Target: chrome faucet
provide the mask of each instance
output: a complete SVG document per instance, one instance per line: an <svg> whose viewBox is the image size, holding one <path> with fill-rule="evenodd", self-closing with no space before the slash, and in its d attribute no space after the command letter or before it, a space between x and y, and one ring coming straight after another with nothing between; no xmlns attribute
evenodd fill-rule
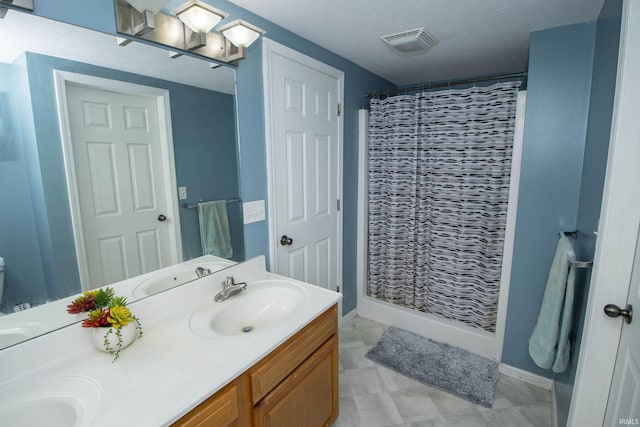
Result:
<svg viewBox="0 0 640 427"><path fill-rule="evenodd" d="M233 296L246 289L248 283L244 282L235 283L233 276L229 276L222 282L223 288L214 298L214 302L221 302Z"/></svg>
<svg viewBox="0 0 640 427"><path fill-rule="evenodd" d="M198 278L200 278L208 275L212 273L210 269L206 268L200 266L196 268L196 273Z"/></svg>

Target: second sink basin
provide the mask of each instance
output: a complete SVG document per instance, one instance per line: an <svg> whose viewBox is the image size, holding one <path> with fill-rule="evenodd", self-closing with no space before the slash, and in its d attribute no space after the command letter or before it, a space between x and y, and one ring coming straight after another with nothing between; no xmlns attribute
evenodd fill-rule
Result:
<svg viewBox="0 0 640 427"><path fill-rule="evenodd" d="M133 297L140 298L159 293L177 286L191 281L197 279L196 268L201 267L209 269L212 273L233 265L233 262L212 262L193 264L186 264L173 268L166 272L155 275L139 284L132 292Z"/></svg>
<svg viewBox="0 0 640 427"><path fill-rule="evenodd" d="M0 325L0 349L16 344L28 339L39 335L46 331L47 329L46 325L36 322L8 322Z"/></svg>
<svg viewBox="0 0 640 427"><path fill-rule="evenodd" d="M101 388L93 379L80 376L61 376L45 378L34 382L17 384L13 387L0 389L0 418L2 425L17 427L47 426L52 427L73 427L90 426L96 415L100 405L102 393Z"/></svg>
<svg viewBox="0 0 640 427"><path fill-rule="evenodd" d="M210 302L194 311L189 322L191 330L198 335L208 338L236 336L254 332L261 332L279 324L292 314L303 302L307 297L307 291L300 285L292 281L276 280L264 280L247 284L247 289L223 302Z"/></svg>

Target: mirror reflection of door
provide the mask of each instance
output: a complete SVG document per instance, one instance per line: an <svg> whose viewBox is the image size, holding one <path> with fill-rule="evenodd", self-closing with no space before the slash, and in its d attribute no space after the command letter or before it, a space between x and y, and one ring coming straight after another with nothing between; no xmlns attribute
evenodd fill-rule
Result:
<svg viewBox="0 0 640 427"><path fill-rule="evenodd" d="M73 84L67 84L66 89L70 156L77 195L79 209L75 210L74 227L83 288L87 290L119 281L171 265L177 257L177 248L171 244L170 229L177 226L178 221L170 218L163 167L159 119L156 98Z"/></svg>

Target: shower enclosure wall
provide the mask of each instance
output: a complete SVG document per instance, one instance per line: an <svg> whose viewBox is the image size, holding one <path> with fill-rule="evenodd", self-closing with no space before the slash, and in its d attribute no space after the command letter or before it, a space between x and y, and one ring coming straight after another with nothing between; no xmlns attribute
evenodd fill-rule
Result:
<svg viewBox="0 0 640 427"><path fill-rule="evenodd" d="M460 310L461 316L447 316L446 307L439 306L440 314L433 314L439 311L417 307L417 310L409 307L415 306L411 300L415 298L411 290L405 293L409 295L409 303L405 303L406 298L403 293L398 304L385 301L383 299L391 300L395 298L394 289L390 289L390 297L384 294L382 298L376 292L385 293L384 289L379 290L367 282L371 277L376 278L368 269L370 255L368 251L370 244L377 245L382 243L369 240L369 185L370 181L368 160L369 156L369 110L359 110L359 135L358 224L358 314L364 317L408 330L436 340L467 349L477 354L499 361L501 356L504 332L514 234L518 192L524 123L524 111L526 91L518 92L509 188L501 268L498 264L499 286L495 283L497 298L497 302L488 320L478 319L467 321L464 310ZM395 284L386 282L383 274L383 279L377 287Z"/></svg>

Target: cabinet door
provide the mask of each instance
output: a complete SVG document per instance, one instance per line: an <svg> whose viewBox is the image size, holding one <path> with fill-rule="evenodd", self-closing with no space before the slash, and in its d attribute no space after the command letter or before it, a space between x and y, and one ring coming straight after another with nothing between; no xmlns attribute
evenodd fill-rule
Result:
<svg viewBox="0 0 640 427"><path fill-rule="evenodd" d="M338 415L338 343L336 335L333 336L271 392L254 408L254 427L318 427L331 425Z"/></svg>
<svg viewBox="0 0 640 427"><path fill-rule="evenodd" d="M236 426L243 427L249 425L250 415L250 410L248 377L245 374L209 398L182 418L172 425L175 427L221 427Z"/></svg>
<svg viewBox="0 0 640 427"><path fill-rule="evenodd" d="M251 378L252 402L257 404L271 391L287 377L333 335L337 333L337 306L336 304L314 320L302 330L250 369L249 374Z"/></svg>

